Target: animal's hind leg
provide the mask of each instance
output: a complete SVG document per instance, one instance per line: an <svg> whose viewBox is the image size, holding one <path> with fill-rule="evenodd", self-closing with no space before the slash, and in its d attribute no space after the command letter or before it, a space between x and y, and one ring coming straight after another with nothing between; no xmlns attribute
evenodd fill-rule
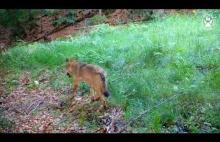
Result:
<svg viewBox="0 0 220 142"><path fill-rule="evenodd" d="M93 88L91 86L90 90L91 98L91 102L97 101L101 99L100 98L99 96L95 97L95 93ZM96 91L96 93L97 93L97 92Z"/></svg>
<svg viewBox="0 0 220 142"><path fill-rule="evenodd" d="M94 102L95 101L95 97L93 87L91 84L90 88L91 100L91 102Z"/></svg>
<svg viewBox="0 0 220 142"><path fill-rule="evenodd" d="M103 104L104 109L108 108L107 107L107 105L106 101L103 96L102 93L101 89L98 87L95 88L95 89L98 96L101 100Z"/></svg>

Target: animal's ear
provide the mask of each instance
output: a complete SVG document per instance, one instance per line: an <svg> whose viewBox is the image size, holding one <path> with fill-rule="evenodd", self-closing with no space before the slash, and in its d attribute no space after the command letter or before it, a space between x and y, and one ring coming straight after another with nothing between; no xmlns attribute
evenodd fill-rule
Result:
<svg viewBox="0 0 220 142"><path fill-rule="evenodd" d="M69 62L69 60L70 59L66 58L66 62Z"/></svg>
<svg viewBox="0 0 220 142"><path fill-rule="evenodd" d="M74 58L73 57L72 62L76 62L76 59Z"/></svg>

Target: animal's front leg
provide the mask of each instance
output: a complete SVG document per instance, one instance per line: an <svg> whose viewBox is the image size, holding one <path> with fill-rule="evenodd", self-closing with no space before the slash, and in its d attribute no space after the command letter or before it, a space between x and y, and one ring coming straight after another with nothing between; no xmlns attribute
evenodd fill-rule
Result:
<svg viewBox="0 0 220 142"><path fill-rule="evenodd" d="M75 97L77 88L78 88L78 80L75 80L75 84L74 82L72 97L71 95L70 99L71 100Z"/></svg>

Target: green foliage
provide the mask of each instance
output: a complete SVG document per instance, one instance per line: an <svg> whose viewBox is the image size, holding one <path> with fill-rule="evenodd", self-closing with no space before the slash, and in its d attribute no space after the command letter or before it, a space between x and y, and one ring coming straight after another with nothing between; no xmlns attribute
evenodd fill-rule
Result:
<svg viewBox="0 0 220 142"><path fill-rule="evenodd" d="M25 33L25 29L22 26L23 23L28 22L29 22L29 30L33 29L36 25L37 24L33 21L32 21L35 16L41 14L39 15L46 16L52 16L58 14L58 12L61 10L57 9L16 9L1 9L0 12L0 23L4 28L9 27L10 27L13 29L12 34L13 32L12 36L13 40L17 40ZM66 22L69 23L74 23L75 19L75 10L67 9L67 14L63 16L63 15L54 21L54 24L61 24Z"/></svg>
<svg viewBox="0 0 220 142"><path fill-rule="evenodd" d="M161 132L161 126L162 128L161 123L161 117L159 113L159 112L156 111L154 115L155 118L154 119L153 124L155 132L158 132L156 133Z"/></svg>
<svg viewBox="0 0 220 142"><path fill-rule="evenodd" d="M0 120L0 127L5 128L10 128L12 125L12 123L8 120L4 118L3 118L1 119Z"/></svg>
<svg viewBox="0 0 220 142"><path fill-rule="evenodd" d="M85 122L86 118L86 114L85 110L82 109L79 115L79 125L82 126Z"/></svg>
<svg viewBox="0 0 220 142"><path fill-rule="evenodd" d="M152 13L153 15L153 10L151 9L133 9L129 15L129 17L133 18L132 19L139 15L144 18L142 19L144 20L151 20L153 17Z"/></svg>
<svg viewBox="0 0 220 142"><path fill-rule="evenodd" d="M4 27L16 27L20 25L20 24L32 19L35 15L39 14L40 10L23 9L1 9L0 12L0 24Z"/></svg>
<svg viewBox="0 0 220 142"><path fill-rule="evenodd" d="M44 16L53 16L59 13L60 9L44 9L41 11L41 15Z"/></svg>
<svg viewBox="0 0 220 142"><path fill-rule="evenodd" d="M219 18L220 16L220 10L218 9L199 9L197 14L200 15L204 16L211 15L215 18Z"/></svg>
<svg viewBox="0 0 220 142"><path fill-rule="evenodd" d="M26 22L29 21L33 20L34 16L35 16L39 14L41 10L22 9L21 9L1 9L0 12L0 23L4 28L9 27L13 28L12 35L13 40L18 40L25 32L25 30L21 25ZM35 25L32 21L30 24L30 28L32 29L36 24Z"/></svg>
<svg viewBox="0 0 220 142"><path fill-rule="evenodd" d="M108 22L108 20L105 16L95 15L95 16L89 19L88 22L89 25L95 25Z"/></svg>
<svg viewBox="0 0 220 142"><path fill-rule="evenodd" d="M57 19L53 21L53 24L57 24L68 23L74 23L75 21L75 10L67 9L66 10L67 14L65 15L63 15Z"/></svg>

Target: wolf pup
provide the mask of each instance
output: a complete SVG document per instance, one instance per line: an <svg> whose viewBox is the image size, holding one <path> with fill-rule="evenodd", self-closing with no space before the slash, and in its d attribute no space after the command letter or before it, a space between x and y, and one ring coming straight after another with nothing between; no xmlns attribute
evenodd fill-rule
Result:
<svg viewBox="0 0 220 142"><path fill-rule="evenodd" d="M75 97L77 88L78 88L78 84L81 80L82 81L90 85L91 102L97 101L101 99L101 100L103 103L104 109L108 108L107 107L107 104L105 99L104 99L103 95L107 97L109 96L109 93L107 89L107 74L104 70L104 69L98 66L85 63L81 62L77 62L74 58L70 61L67 57L66 59L66 67L67 75L68 77L72 77L73 75L74 79L73 92L71 97L68 99L72 100ZM94 91L95 89L96 93L98 96L96 99L94 95Z"/></svg>

